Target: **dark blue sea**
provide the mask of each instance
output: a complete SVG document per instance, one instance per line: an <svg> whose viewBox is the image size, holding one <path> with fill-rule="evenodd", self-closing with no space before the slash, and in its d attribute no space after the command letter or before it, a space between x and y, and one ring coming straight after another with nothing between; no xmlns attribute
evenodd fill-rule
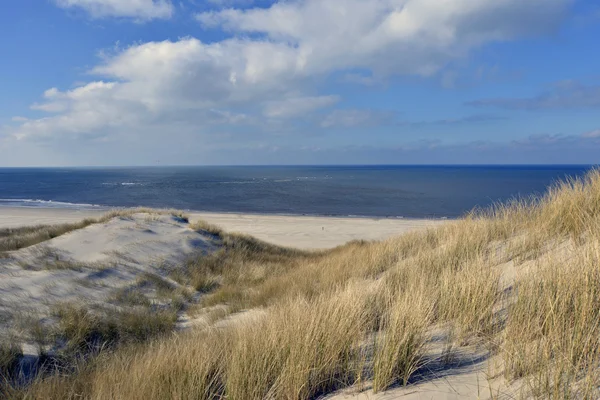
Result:
<svg viewBox="0 0 600 400"><path fill-rule="evenodd" d="M217 212L251 213L409 218L458 218L475 207L486 207L494 203L517 197L540 196L557 180L582 176L591 166L305 166L253 167L145 167L123 168L0 168L0 206L96 208L101 207L126 207L143 206Z"/></svg>

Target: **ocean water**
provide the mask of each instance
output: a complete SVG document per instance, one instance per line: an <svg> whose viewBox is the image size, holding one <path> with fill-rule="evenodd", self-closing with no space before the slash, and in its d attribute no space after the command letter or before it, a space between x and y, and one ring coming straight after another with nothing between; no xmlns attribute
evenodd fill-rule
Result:
<svg viewBox="0 0 600 400"><path fill-rule="evenodd" d="M146 167L124 168L0 168L0 206L96 208L101 207L170 207L187 210L222 212L410 218L458 218L475 207L486 207L494 203L514 198L542 195L555 181L584 175L591 167L585 166L320 166L270 167Z"/></svg>

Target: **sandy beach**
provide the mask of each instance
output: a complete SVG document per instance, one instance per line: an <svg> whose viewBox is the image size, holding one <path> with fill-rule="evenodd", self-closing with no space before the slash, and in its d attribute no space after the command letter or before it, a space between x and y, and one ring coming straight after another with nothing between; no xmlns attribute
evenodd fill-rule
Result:
<svg viewBox="0 0 600 400"><path fill-rule="evenodd" d="M399 235L411 231L435 226L441 224L445 220L409 219L343 218L331 217L298 216L189 212L192 221L203 220L222 227L225 231L245 233L277 245L306 249L321 249L334 247L352 240L380 240ZM107 212L106 210L78 210L70 209L1 207L0 212L0 228L37 225L38 224L55 224L80 221L85 218L98 217Z"/></svg>

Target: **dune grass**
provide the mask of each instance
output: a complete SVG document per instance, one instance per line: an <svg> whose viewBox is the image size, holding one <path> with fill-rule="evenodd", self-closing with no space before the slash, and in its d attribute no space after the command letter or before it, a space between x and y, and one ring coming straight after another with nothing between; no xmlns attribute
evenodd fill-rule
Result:
<svg viewBox="0 0 600 400"><path fill-rule="evenodd" d="M516 284L518 295L515 302L509 307L504 354L508 378L525 378L533 393L541 397L562 398L597 398L598 394L600 359L600 243L595 241L577 247L564 258L544 257L536 261L535 268Z"/></svg>
<svg viewBox="0 0 600 400"><path fill-rule="evenodd" d="M103 310L80 304L67 303L54 307L53 314L58 321L56 325L42 326L37 319L32 319L28 322L31 338L38 346L39 356L35 362L30 365L31 371L25 372L20 369L20 362L23 356L20 344L15 338L10 342L0 342L0 398L18 398L23 385L36 378L31 373L37 374L38 379L43 376L57 374L61 375L85 369L87 360L97 361L115 349L126 345L133 346L167 334L173 331L177 317L177 310L171 308L153 309L149 306L117 310ZM54 347L60 342L60 347Z"/></svg>
<svg viewBox="0 0 600 400"><path fill-rule="evenodd" d="M177 317L173 310L154 310L149 307L134 309L106 311L93 311L86 307L73 304L64 304L56 308L55 313L59 320L57 335L66 341L68 350L79 352L84 352L90 349L113 346L118 343L129 342L140 342L165 333L172 331Z"/></svg>
<svg viewBox="0 0 600 400"><path fill-rule="evenodd" d="M14 398L77 399L160 399L164 398L197 399L312 399L342 387L368 385L376 391L410 383L425 364L432 331L442 329L451 330L457 346L479 342L503 360L504 379L521 385L521 394L537 398L599 398L600 387L600 172L592 171L585 178L559 183L542 198L514 202L470 214L463 219L431 229L380 242L353 242L330 251L310 253L278 248L247 237L227 234L216 228L201 224L195 228L213 233L223 248L211 256L189 260L177 278L205 293L201 305L207 309L224 304L235 311L246 310L217 323L141 345L126 347L83 366L78 373L41 378L25 389L14 389Z"/></svg>
<svg viewBox="0 0 600 400"><path fill-rule="evenodd" d="M411 290L406 290L401 293L390 291L383 292L385 306L382 315L380 334L377 336L373 358L373 390L378 391L385 390L394 383L399 382L406 385L413 374L421 367L422 357L427 338L427 329L432 321L434 304L425 286L415 282Z"/></svg>
<svg viewBox="0 0 600 400"><path fill-rule="evenodd" d="M15 344L17 343L2 341L4 342L0 342L0 382L12 374L16 368L20 358L22 356L22 352L20 347Z"/></svg>
<svg viewBox="0 0 600 400"><path fill-rule="evenodd" d="M191 286L197 291L207 294L202 298L202 305L208 307L220 304L227 304L232 310L237 311L266 303L264 290L254 290L257 286L275 277L286 273L307 260L315 260L325 257L325 253L315 252L309 252L275 246L246 235L227 233L220 231L214 241L220 246L218 250L210 254L189 258L183 267L176 267L171 270L170 276L181 284ZM191 229L197 229L197 223Z"/></svg>

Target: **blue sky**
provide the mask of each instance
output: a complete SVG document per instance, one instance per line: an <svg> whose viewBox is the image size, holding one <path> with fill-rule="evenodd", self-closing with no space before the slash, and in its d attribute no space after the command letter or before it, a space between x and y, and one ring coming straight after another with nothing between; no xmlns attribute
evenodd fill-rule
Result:
<svg viewBox="0 0 600 400"><path fill-rule="evenodd" d="M590 0L290 0L277 2L264 0L13 0L0 3L0 166L274 164L600 163L600 3Z"/></svg>

